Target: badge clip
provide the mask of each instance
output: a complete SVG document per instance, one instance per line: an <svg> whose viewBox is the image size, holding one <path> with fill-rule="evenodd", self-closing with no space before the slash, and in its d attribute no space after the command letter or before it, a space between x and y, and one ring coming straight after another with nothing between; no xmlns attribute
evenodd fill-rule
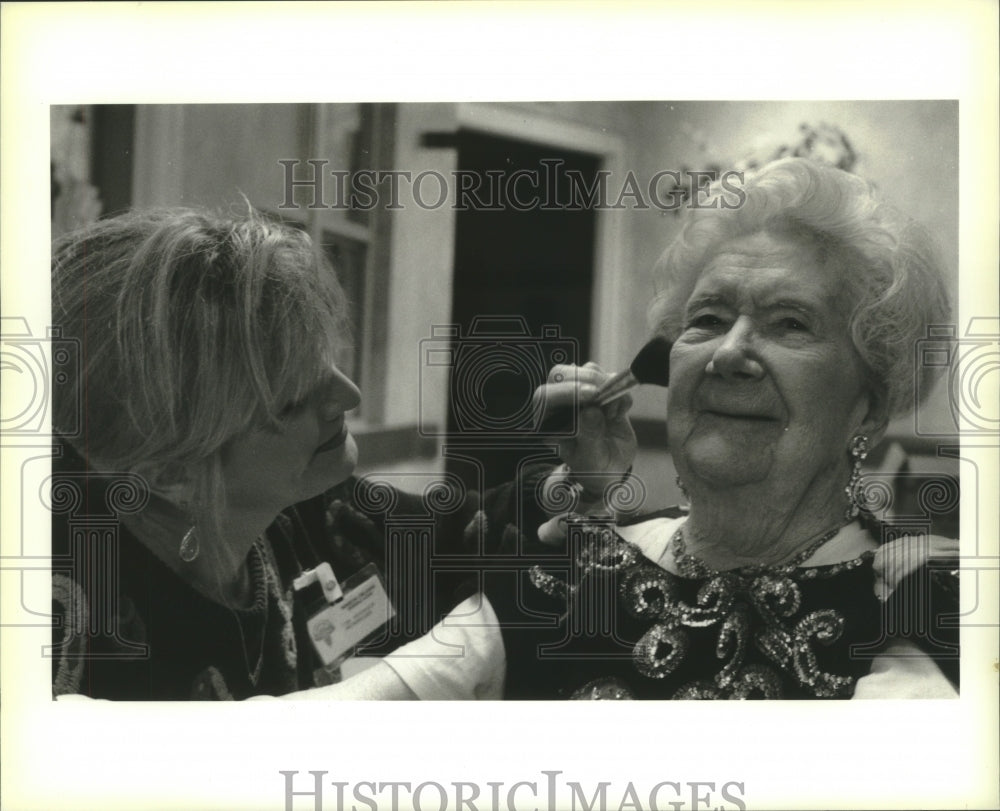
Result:
<svg viewBox="0 0 1000 811"><path fill-rule="evenodd" d="M396 613L386 593L385 586L377 569L373 564L369 564L340 584L328 563L324 562L312 570L307 571L293 581L296 597L306 610L306 626L314 648L327 669L335 668L361 643L372 638Z"/></svg>
<svg viewBox="0 0 1000 811"><path fill-rule="evenodd" d="M326 603L332 605L343 599L343 591L329 563L323 562L313 569L305 571L293 581L293 587L296 592L301 592L303 597L310 603L317 601L320 595ZM309 588L318 584L319 595L316 594L316 588Z"/></svg>

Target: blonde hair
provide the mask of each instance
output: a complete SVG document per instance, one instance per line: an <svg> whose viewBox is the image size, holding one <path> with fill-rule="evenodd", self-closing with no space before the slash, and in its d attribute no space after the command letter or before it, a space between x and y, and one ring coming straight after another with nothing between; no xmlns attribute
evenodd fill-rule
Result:
<svg viewBox="0 0 1000 811"><path fill-rule="evenodd" d="M844 287L850 337L866 366L871 387L883 396L888 416L906 413L930 390L931 377L939 373L939 368L921 366L914 372L917 342L928 335L927 327L949 323L951 308L939 251L928 231L879 197L872 186L858 176L802 158L788 158L773 162L746 179L742 203L734 208L733 193L716 186L702 208L690 210L680 234L659 259L656 272L658 293L649 310L650 324L673 340L681 333L684 309L699 275L716 250L732 239L766 231L806 240L817 248L819 259L830 273L837 273Z"/></svg>
<svg viewBox="0 0 1000 811"><path fill-rule="evenodd" d="M259 425L276 425L281 408L305 395L342 350L348 337L344 297L333 271L301 230L270 220L249 208L245 214L218 214L192 209L139 210L101 221L59 239L53 247L52 278L53 321L66 337L80 340L81 363L68 385L80 395L57 398L54 410L54 429L77 424L76 403L81 403L80 435L68 438L91 463L107 471L129 471L142 464L166 473L181 466L194 477L195 502L190 509L196 515L218 516L224 501L220 454L231 439Z"/></svg>

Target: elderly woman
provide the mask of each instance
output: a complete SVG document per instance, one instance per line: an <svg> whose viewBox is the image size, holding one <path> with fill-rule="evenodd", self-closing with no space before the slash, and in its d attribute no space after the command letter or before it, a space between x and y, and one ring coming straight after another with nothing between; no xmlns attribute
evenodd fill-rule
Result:
<svg viewBox="0 0 1000 811"><path fill-rule="evenodd" d="M82 362L56 390L54 424L62 433L52 481L53 522L54 694L123 699L236 698L294 695L315 698L500 697L499 638L474 648L470 656L425 667L427 650L464 642L463 629L438 627L434 637L421 636L450 611L480 624L496 624L487 604L471 598L459 575L402 572L386 563L390 555L383 499L370 487L351 478L358 452L344 415L359 404L359 390L336 366L346 341L343 293L304 233L254 214L218 216L204 212L174 209L121 215L60 239L54 250L52 273L53 319L65 338L79 341ZM510 486L448 506L433 529L437 552L479 547L487 524L501 541L506 519L536 486L526 479L522 488ZM390 655L351 679L339 664L364 642L369 653ZM420 513L420 499L394 493L405 511ZM525 520L540 523L545 517L529 508Z"/></svg>
<svg viewBox="0 0 1000 811"><path fill-rule="evenodd" d="M746 183L743 206L720 194L693 211L657 266L663 287L650 312L655 329L671 342L667 423L669 448L690 506L616 524L611 515L567 516L565 538L546 538L569 552L527 569L518 602L502 587L486 590L504 627L508 698L831 698L953 695L954 689L943 669L957 681L957 648L944 639L931 613L943 611L957 579L916 552L933 545L935 554L957 555L957 543L925 537L892 540L894 532L864 512L858 485L861 462L884 435L889 418L906 413L930 386L914 381L914 350L927 325L948 322L948 300L935 251L924 230L897 213L856 176L796 158L769 165ZM554 369L548 389L551 403L568 394L586 399L601 379L597 372Z"/></svg>

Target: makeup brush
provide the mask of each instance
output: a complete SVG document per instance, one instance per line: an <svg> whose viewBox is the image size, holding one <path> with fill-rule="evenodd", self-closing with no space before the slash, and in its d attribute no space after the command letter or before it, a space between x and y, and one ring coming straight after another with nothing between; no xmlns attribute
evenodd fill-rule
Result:
<svg viewBox="0 0 1000 811"><path fill-rule="evenodd" d="M622 396L633 388L641 384L649 384L667 387L669 382L669 357L672 345L664 336L656 336L644 345L635 357L629 367L610 378L599 388L596 399L596 405L603 406Z"/></svg>
<svg viewBox="0 0 1000 811"><path fill-rule="evenodd" d="M648 384L667 387L669 379L669 356L672 345L670 341L662 336L656 336L644 345L627 368L611 377L599 388L593 404L603 406L624 395L633 388L642 384ZM572 415L567 408L560 408L544 419L539 429L539 433L563 433L570 429Z"/></svg>

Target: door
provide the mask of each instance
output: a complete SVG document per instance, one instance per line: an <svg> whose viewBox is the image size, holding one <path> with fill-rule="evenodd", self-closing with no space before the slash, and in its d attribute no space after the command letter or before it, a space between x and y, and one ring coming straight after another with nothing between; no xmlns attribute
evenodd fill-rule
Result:
<svg viewBox="0 0 1000 811"><path fill-rule="evenodd" d="M590 355L590 332L594 271L596 211L579 192L594 186L600 164L600 157L462 129L458 138L458 185L470 191L457 197L452 319L458 328L450 388L448 434L449 451L480 460L486 487L507 480L538 441L530 402L533 389L542 382L553 361L583 363ZM449 468L473 486L469 475L450 463Z"/></svg>

